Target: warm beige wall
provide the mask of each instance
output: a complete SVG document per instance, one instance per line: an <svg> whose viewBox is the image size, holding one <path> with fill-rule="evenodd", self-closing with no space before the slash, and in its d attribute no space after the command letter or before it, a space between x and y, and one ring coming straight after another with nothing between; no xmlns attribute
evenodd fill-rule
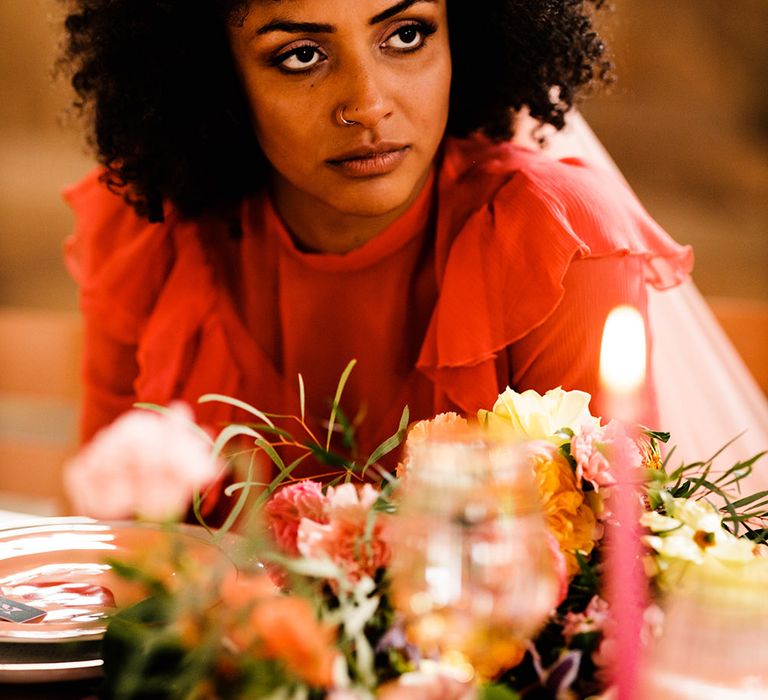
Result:
<svg viewBox="0 0 768 700"><path fill-rule="evenodd" d="M768 160L766 147L768 116L766 101L768 2L753 0L614 0L613 33L621 77L613 95L595 100L585 111L651 212L679 239L696 245L698 257L696 279L705 293L768 298ZM57 121L66 103L64 86L50 83L56 44L56 18L62 13L60 0L0 0L0 296L0 304L63 308L75 307L75 291L61 264L61 242L71 225L70 214L59 198L59 189L87 170L89 163L72 128L65 130Z"/></svg>
<svg viewBox="0 0 768 700"><path fill-rule="evenodd" d="M91 161L85 154L78 135L62 126L68 92L62 81L54 82L52 75L56 49L56 20L62 15L59 0L0 0L0 172L0 304L53 308L76 308L76 292L61 262L61 242L71 227L71 217L59 194L63 185L78 178L89 169Z"/></svg>
<svg viewBox="0 0 768 700"><path fill-rule="evenodd" d="M616 9L610 25L620 78L612 94L587 105L588 118L652 214L679 240L692 243L697 253L696 281L705 293L713 295L756 297L768 300L768 59L768 2L761 0L610 0Z"/></svg>

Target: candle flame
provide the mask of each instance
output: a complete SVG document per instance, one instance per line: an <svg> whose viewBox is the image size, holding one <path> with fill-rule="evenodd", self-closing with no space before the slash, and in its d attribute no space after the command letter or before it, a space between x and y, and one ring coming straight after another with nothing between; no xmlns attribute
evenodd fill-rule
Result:
<svg viewBox="0 0 768 700"><path fill-rule="evenodd" d="M614 394L630 394L639 390L645 381L646 371L646 347L645 328L642 315L632 306L618 306L611 311L606 321L602 338L600 361L600 379L605 389Z"/></svg>

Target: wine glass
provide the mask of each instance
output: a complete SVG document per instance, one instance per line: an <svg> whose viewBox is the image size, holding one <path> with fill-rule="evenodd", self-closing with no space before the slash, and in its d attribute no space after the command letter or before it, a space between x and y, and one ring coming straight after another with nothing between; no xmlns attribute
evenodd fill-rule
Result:
<svg viewBox="0 0 768 700"><path fill-rule="evenodd" d="M525 652L526 641L534 635L556 604L560 584L530 465L517 445L493 439L475 429L435 434L409 445L406 476L401 487L398 514L393 525L392 600L402 616L408 638L427 656L437 656L464 679L487 679L520 662Z"/></svg>
<svg viewBox="0 0 768 700"><path fill-rule="evenodd" d="M757 558L750 562L720 562L689 566L675 588L667 595L664 606L663 632L651 650L640 695L643 700L764 700L768 694L768 559Z"/></svg>

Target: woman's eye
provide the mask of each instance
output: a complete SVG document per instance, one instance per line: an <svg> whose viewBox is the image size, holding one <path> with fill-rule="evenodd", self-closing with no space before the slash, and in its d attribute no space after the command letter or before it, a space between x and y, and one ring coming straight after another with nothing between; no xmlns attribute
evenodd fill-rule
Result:
<svg viewBox="0 0 768 700"><path fill-rule="evenodd" d="M309 70L322 60L323 56L317 47L307 45L298 47L291 50L276 57L275 64L285 71L292 72L300 72Z"/></svg>
<svg viewBox="0 0 768 700"><path fill-rule="evenodd" d="M394 32L385 42L388 47L398 50L412 50L418 48L423 42L425 37L422 31L415 25L409 25L401 28Z"/></svg>

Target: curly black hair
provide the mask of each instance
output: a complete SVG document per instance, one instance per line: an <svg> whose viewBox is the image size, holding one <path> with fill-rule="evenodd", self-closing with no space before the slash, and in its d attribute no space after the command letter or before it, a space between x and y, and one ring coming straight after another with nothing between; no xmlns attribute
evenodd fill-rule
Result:
<svg viewBox="0 0 768 700"><path fill-rule="evenodd" d="M163 202L170 201L184 218L228 211L265 184L269 166L255 138L248 105L229 47L227 24L242 22L251 0L65 0L74 4L65 21L66 41L60 63L70 72L77 97L74 105L87 117L90 141L107 170L106 181L111 188L120 192L139 214L153 221L163 220ZM478 130L495 139L507 139L513 135L513 113L525 106L540 123L563 128L565 115L582 89L609 79L612 67L603 42L594 28L594 11L602 6L602 0L446 0L453 67L448 133L462 137Z"/></svg>

